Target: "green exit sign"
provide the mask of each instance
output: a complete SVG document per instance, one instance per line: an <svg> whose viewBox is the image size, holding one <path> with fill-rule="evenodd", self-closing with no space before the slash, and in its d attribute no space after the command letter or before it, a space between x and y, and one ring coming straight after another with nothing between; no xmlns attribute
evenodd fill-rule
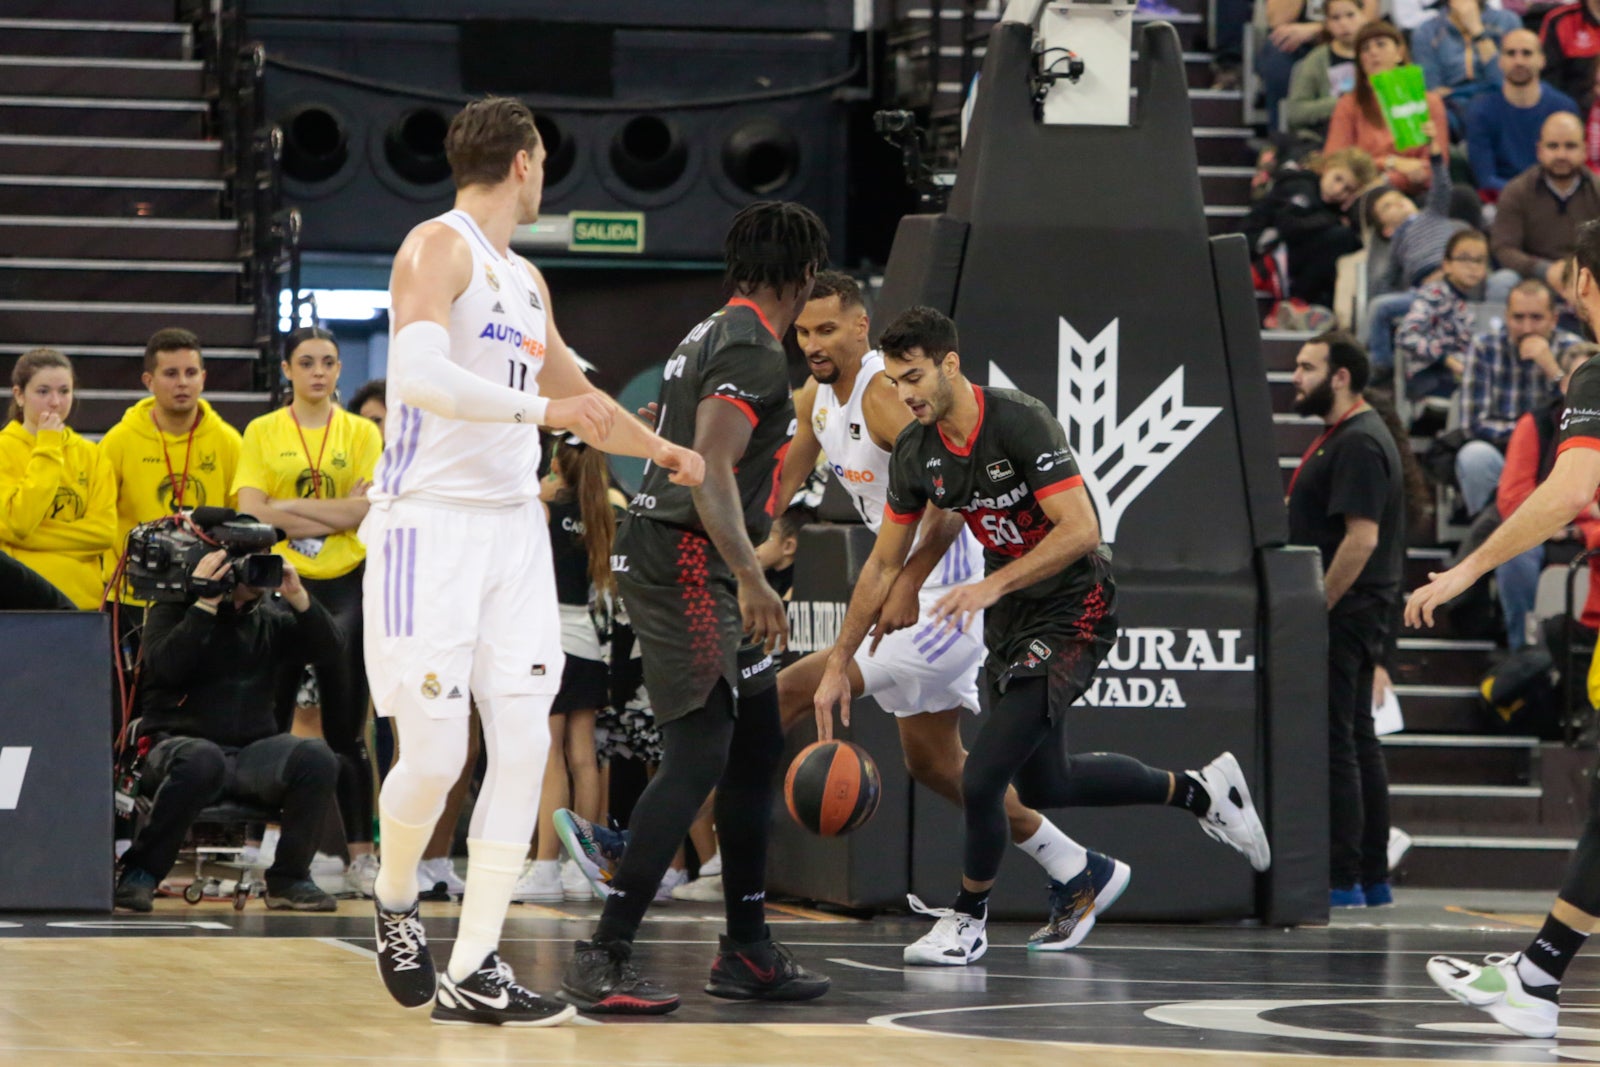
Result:
<svg viewBox="0 0 1600 1067"><path fill-rule="evenodd" d="M568 246L570 251L625 253L641 253L644 249L645 216L642 212L575 212L570 213L571 233Z"/></svg>

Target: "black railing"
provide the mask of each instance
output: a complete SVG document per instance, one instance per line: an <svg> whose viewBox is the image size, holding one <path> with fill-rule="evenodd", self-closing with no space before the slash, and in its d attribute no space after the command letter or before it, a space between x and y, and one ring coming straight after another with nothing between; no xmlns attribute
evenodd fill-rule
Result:
<svg viewBox="0 0 1600 1067"><path fill-rule="evenodd" d="M259 353L254 383L258 389L271 390L278 382L278 354L283 333L282 292L291 292L288 319L292 328L309 302L300 297L300 216L297 209L284 206L282 192L282 131L267 122L264 79L267 55L262 44L246 41L240 0L222 0L214 8L207 3L196 15L196 56L204 61L208 92L212 100L213 133L222 145L226 186L224 200L228 214L239 221L239 256L245 267L239 295L255 307L255 343Z"/></svg>

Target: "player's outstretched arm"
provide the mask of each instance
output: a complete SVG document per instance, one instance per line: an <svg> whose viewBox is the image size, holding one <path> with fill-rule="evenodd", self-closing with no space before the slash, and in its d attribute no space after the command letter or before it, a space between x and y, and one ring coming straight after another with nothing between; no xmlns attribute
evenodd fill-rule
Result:
<svg viewBox="0 0 1600 1067"><path fill-rule="evenodd" d="M1572 447L1560 452L1548 478L1533 491L1516 511L1475 551L1450 570L1430 574L1430 582L1410 595L1405 610L1405 620L1408 626L1433 626L1435 609L1459 595L1490 570L1554 536L1593 502L1600 483L1600 451L1587 447Z"/></svg>
<svg viewBox="0 0 1600 1067"><path fill-rule="evenodd" d="M966 524L959 514L929 505L920 526L916 546L890 589L872 631L873 639L869 652L874 653L882 639L898 630L912 627L918 622L920 611L920 593L923 585L939 564Z"/></svg>
<svg viewBox="0 0 1600 1067"><path fill-rule="evenodd" d="M412 231L397 254L391 277L391 301L395 327L389 362L389 376L403 402L442 417L477 422L544 424L596 435L607 433L614 417L612 406L585 400L557 407L549 400L486 380L449 360L449 325L451 306L471 282L472 257L464 239L450 227L431 222Z"/></svg>
<svg viewBox="0 0 1600 1067"><path fill-rule="evenodd" d="M546 425L576 431L584 441L608 453L643 458L672 472L670 480L681 485L692 486L699 485L705 468L703 458L696 452L668 442L655 433L653 427L628 414L615 400L596 388L587 378L573 353L565 343L555 322L548 287L541 273L528 264L542 295L547 311L546 352L538 380L541 393L552 400L552 417L563 414L557 407L572 405L601 405L607 414L603 433L577 425L566 426L547 420Z"/></svg>
<svg viewBox="0 0 1600 1067"><path fill-rule="evenodd" d="M933 610L933 620L944 624L944 628L966 629L975 614L992 605L1007 593L1026 587L1059 573L1097 548L1100 542L1100 530L1089 493L1080 481L1075 485L1045 497L1038 502L1053 526L1042 540L1024 555L989 575L980 582L958 588L943 596Z"/></svg>
<svg viewBox="0 0 1600 1067"><path fill-rule="evenodd" d="M703 528L738 580L738 595L745 632L769 652L783 649L788 637L787 613L782 600L766 581L755 550L746 531L744 514L734 470L748 445L753 427L739 408L712 395L701 400L696 408L695 451L705 457L704 480L691 491Z"/></svg>
<svg viewBox="0 0 1600 1067"><path fill-rule="evenodd" d="M858 576L847 612L836 641L828 653L824 674L814 698L819 740L831 740L833 709L839 708L843 725L849 726L851 690L847 672L848 666L877 618L892 586L901 572L916 529L915 523L896 521L891 510L881 525L872 551Z"/></svg>

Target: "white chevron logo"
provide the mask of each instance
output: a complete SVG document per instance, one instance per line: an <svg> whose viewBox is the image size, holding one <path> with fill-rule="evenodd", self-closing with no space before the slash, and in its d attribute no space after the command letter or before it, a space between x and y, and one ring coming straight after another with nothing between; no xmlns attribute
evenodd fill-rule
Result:
<svg viewBox="0 0 1600 1067"><path fill-rule="evenodd" d="M1222 408L1184 404L1184 368L1179 366L1123 420L1118 423L1119 320L1114 319L1092 340L1086 341L1064 317L1059 319L1057 412L1099 514L1104 542L1114 543L1124 511L1220 413ZM996 362L989 362L989 382L994 387L1017 388Z"/></svg>

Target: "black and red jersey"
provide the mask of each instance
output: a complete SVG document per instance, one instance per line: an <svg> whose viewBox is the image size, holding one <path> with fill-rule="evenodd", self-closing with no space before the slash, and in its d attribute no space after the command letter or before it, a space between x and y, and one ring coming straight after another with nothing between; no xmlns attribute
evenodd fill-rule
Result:
<svg viewBox="0 0 1600 1067"><path fill-rule="evenodd" d="M737 297L691 330L667 362L659 398L658 433L670 442L693 448L699 402L711 397L736 407L752 426L752 435L734 471L750 539L757 545L767 538L775 508L781 462L795 431L795 416L783 344L754 303ZM690 489L670 482L670 472L649 464L640 489L630 503L629 513L682 527L703 529Z"/></svg>
<svg viewBox="0 0 1600 1067"><path fill-rule="evenodd" d="M1600 24L1588 11L1584 3L1568 3L1552 10L1546 15L1541 27L1540 36L1546 58L1544 79L1576 100L1581 99L1589 93L1593 58L1600 54Z"/></svg>
<svg viewBox="0 0 1600 1067"><path fill-rule="evenodd" d="M1084 483L1060 423L1038 399L1014 390L973 388L979 411L978 424L965 446L958 448L945 439L937 425L909 424L897 439L891 459L886 520L907 524L918 521L926 505L962 513L969 528L984 546L988 574L1030 551L1053 528L1039 501ZM1087 556L1058 573L1014 594L1027 599L1079 595L1095 584L1093 567ZM1109 560L1109 550L1102 544L1098 552Z"/></svg>

